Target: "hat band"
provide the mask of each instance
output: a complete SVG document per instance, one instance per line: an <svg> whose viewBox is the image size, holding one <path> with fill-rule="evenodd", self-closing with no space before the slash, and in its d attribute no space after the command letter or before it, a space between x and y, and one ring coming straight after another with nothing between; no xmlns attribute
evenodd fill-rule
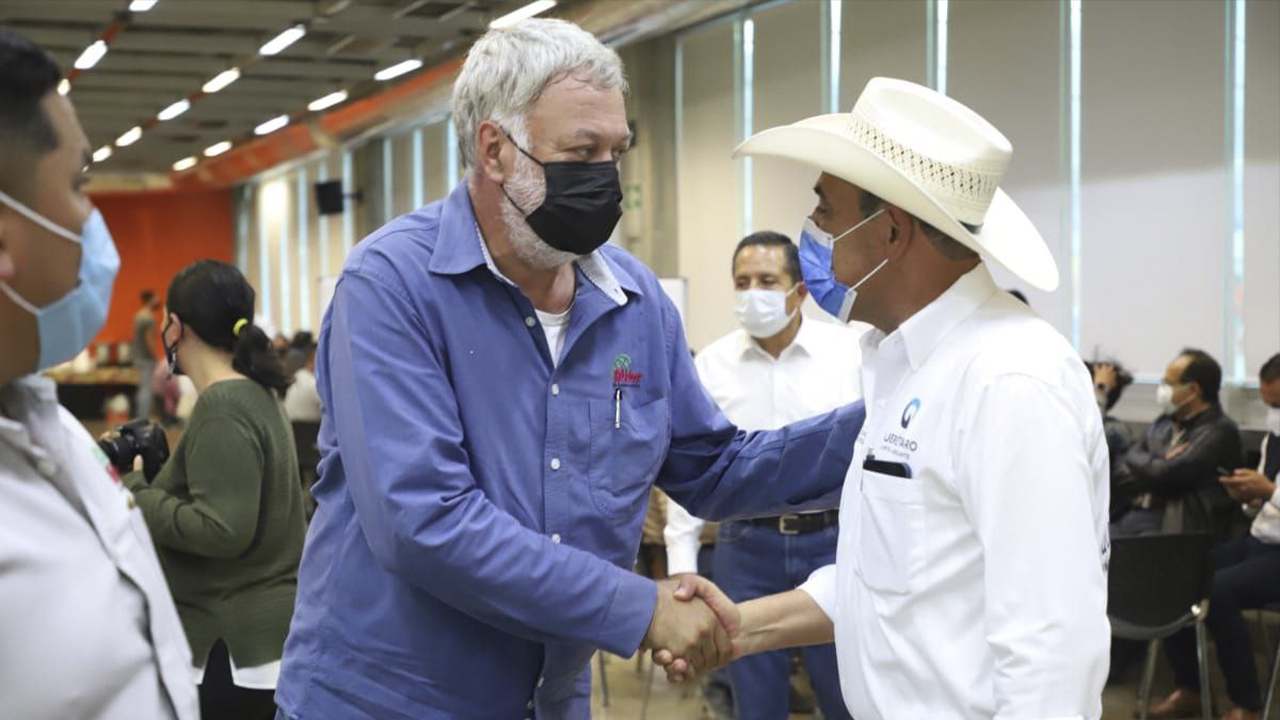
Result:
<svg viewBox="0 0 1280 720"><path fill-rule="evenodd" d="M924 189L952 210L957 220L972 232L977 232L999 185L999 175L974 167L944 162L925 155L898 142L858 115L856 111L849 115L848 131L853 139L915 181Z"/></svg>

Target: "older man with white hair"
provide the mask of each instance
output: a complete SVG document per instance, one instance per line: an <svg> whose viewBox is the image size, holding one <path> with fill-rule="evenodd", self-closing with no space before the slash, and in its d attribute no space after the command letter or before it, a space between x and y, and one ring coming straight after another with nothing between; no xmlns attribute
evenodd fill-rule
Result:
<svg viewBox="0 0 1280 720"><path fill-rule="evenodd" d="M1109 457L1091 381L1078 354L1058 332L994 283L988 265L1002 266L1032 286L1051 291L1058 283L1057 266L1032 222L998 186L1013 154L1010 141L976 112L933 90L902 80L874 78L849 113L819 116L760 133L740 146L739 154L787 158L819 168L816 210L803 222L801 268L814 299L844 321L859 319L875 326L862 339L862 390L868 409L843 492L836 564L820 569L798 590L742 604L735 642L738 655L835 640L844 699L858 720L1098 720L1108 663L1107 598ZM674 677L682 664L663 655ZM719 594L706 597L717 609L724 604Z"/></svg>
<svg viewBox="0 0 1280 720"><path fill-rule="evenodd" d="M276 695L282 717L396 720L588 719L591 657L598 647L627 656L641 647L665 648L700 669L726 660L732 647L725 629L703 601L678 602L671 583L656 583L631 573L651 485L656 481L671 497L705 518L753 512L778 514L833 506L863 417L857 405L778 431L748 435L733 429L698 382L677 312L652 273L621 250L603 247L621 214L617 164L629 145L622 66L616 54L570 22L533 20L483 36L470 51L454 90L455 121L468 176L447 198L393 221L360 243L347 261L321 332L317 379L323 401L321 477L313 492L318 504L300 572L297 604Z"/></svg>

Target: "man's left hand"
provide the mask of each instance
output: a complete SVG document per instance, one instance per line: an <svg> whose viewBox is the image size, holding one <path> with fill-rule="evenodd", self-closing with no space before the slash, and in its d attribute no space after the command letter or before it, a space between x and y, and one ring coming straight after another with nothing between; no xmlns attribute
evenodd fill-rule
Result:
<svg viewBox="0 0 1280 720"><path fill-rule="evenodd" d="M1219 478L1230 497L1241 503L1264 502L1273 496L1277 485L1265 476L1253 470L1245 469L1237 469L1233 475Z"/></svg>

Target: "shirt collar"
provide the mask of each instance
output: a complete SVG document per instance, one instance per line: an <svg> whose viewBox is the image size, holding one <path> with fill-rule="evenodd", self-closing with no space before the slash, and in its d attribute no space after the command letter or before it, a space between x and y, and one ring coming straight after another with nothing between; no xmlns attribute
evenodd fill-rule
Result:
<svg viewBox="0 0 1280 720"><path fill-rule="evenodd" d="M759 341L744 330L741 334L739 357L754 355L773 361L779 361L790 355L798 353L810 356L815 355L815 331L810 328L812 323L821 321L802 317L799 329L791 344L787 346L777 358L770 356L760 345Z"/></svg>
<svg viewBox="0 0 1280 720"><path fill-rule="evenodd" d="M471 203L467 183L464 178L446 199L441 215L437 246L429 266L433 272L452 275L463 274L483 265L499 280L514 287L514 283L501 272L494 262L482 237ZM643 295L635 279L599 249L574 262L582 274L617 305L622 306L628 302L626 292Z"/></svg>
<svg viewBox="0 0 1280 720"><path fill-rule="evenodd" d="M949 332L989 300L998 290L985 264L980 263L977 267L959 278L951 287L927 306L910 317L894 332L902 337L908 360L913 370L917 370ZM874 327L864 335L863 350L874 350L889 336Z"/></svg>

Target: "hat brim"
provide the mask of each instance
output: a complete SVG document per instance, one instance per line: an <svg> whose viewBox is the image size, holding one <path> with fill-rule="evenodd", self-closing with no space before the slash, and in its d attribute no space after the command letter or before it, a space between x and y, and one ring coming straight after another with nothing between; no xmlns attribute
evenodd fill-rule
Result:
<svg viewBox="0 0 1280 720"><path fill-rule="evenodd" d="M979 231L972 233L936 201L918 184L882 158L845 134L848 121L847 114L829 114L810 118L791 125L764 130L735 148L734 156L766 156L783 158L811 165L874 194L899 207L1003 267L1035 288L1050 292L1059 286L1059 272L1045 241L1028 217L1006 193L997 189Z"/></svg>

